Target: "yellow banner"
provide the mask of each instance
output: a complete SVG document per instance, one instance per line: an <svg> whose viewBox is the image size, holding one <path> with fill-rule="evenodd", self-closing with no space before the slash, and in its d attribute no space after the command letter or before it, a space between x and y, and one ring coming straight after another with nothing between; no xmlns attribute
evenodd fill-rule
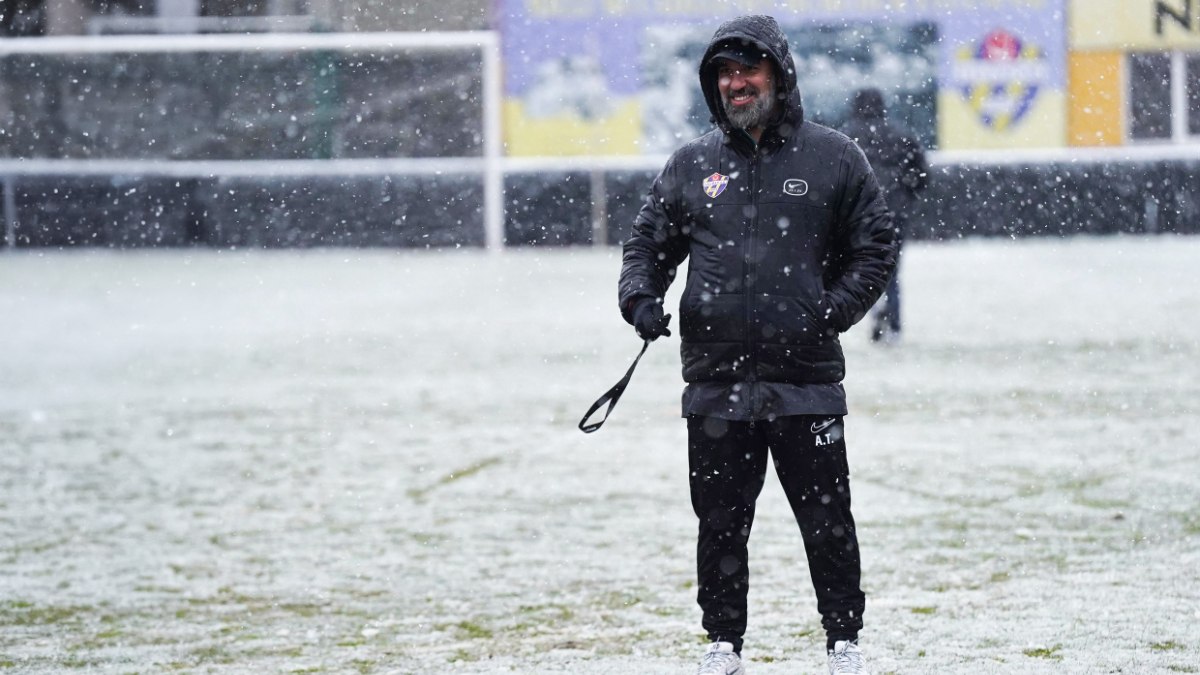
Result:
<svg viewBox="0 0 1200 675"><path fill-rule="evenodd" d="M1069 42L1073 50L1117 50L1122 51L1200 48L1200 0L1071 0L1069 8Z"/></svg>
<svg viewBox="0 0 1200 675"><path fill-rule="evenodd" d="M1034 100L1027 114L1011 122L1003 117L992 119L980 114L979 109L957 92L944 92L939 95L938 125L941 147L948 150L971 149L998 149L1059 147L1066 144L1066 110L1064 93L1057 91L1047 91L1039 94Z"/></svg>
<svg viewBox="0 0 1200 675"><path fill-rule="evenodd" d="M559 112L551 116L531 116L520 99L508 99L504 105L507 153L514 156L623 155L639 154L642 150L639 146L642 128L642 111L637 99L614 99L613 109L603 116L595 119L586 119L570 112Z"/></svg>

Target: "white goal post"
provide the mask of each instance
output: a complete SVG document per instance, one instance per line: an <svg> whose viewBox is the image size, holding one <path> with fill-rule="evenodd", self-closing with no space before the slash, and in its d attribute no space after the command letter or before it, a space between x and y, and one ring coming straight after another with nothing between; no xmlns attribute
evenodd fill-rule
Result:
<svg viewBox="0 0 1200 675"><path fill-rule="evenodd" d="M504 237L504 177L502 158L501 98L502 94L499 37L495 31L465 31L461 32L320 33L229 35L141 35L137 36L16 38L0 40L0 57L23 54L46 55L204 52L330 51L357 52L409 50L450 50L479 49L482 61L482 157L307 160L160 160L0 159L0 176L76 173L138 172L147 175L198 176L230 175L431 174L450 171L477 172L482 176L484 203L482 207L485 245L489 250L501 250ZM6 240L12 245L12 189L5 189Z"/></svg>

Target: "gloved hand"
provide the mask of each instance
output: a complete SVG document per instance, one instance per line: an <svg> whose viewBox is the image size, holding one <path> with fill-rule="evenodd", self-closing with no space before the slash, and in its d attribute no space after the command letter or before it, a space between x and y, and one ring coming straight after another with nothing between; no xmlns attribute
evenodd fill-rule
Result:
<svg viewBox="0 0 1200 675"><path fill-rule="evenodd" d="M671 318L671 314L664 315L660 302L656 299L647 297L639 301L632 313L633 324L638 335L643 339L654 340L661 336L671 336L668 326Z"/></svg>

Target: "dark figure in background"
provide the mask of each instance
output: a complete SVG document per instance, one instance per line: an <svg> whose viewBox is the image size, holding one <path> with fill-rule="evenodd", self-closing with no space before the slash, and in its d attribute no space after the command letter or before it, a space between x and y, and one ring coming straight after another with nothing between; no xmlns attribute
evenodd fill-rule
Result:
<svg viewBox="0 0 1200 675"><path fill-rule="evenodd" d="M899 257L910 212L918 195L927 185L927 166L924 149L908 130L888 120L882 94L877 88L866 88L857 92L853 100L851 116L842 131L861 147L871 165L892 212L896 231L897 253ZM884 296L873 313L872 341L897 345L901 334L901 293L899 279L898 259L897 269L893 274Z"/></svg>
<svg viewBox="0 0 1200 675"><path fill-rule="evenodd" d="M802 535L826 639L831 674L867 673L857 642L865 601L860 585L860 558L851 504L843 416L848 412L842 383L846 366L838 336L864 317L882 293L895 265L894 230L885 199L862 151L843 134L806 120L787 39L771 16L746 16L727 22L717 29L699 65L700 84L717 128L677 150L652 185L624 248L618 298L621 312L644 340L670 334L662 300L679 264L691 257L680 306L684 391L682 405L688 431L691 501L698 520L698 601L709 641L698 674L743 675L741 649L747 624L748 540L770 457Z"/></svg>

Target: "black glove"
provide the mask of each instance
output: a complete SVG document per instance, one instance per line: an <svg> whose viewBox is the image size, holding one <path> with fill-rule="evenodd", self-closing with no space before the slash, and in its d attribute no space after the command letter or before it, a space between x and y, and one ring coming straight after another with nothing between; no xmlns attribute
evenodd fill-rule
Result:
<svg viewBox="0 0 1200 675"><path fill-rule="evenodd" d="M668 327L671 315L669 314L664 315L661 304L655 299L647 297L639 301L632 313L633 324L639 337L643 339L654 340L661 336L670 336L671 332Z"/></svg>

